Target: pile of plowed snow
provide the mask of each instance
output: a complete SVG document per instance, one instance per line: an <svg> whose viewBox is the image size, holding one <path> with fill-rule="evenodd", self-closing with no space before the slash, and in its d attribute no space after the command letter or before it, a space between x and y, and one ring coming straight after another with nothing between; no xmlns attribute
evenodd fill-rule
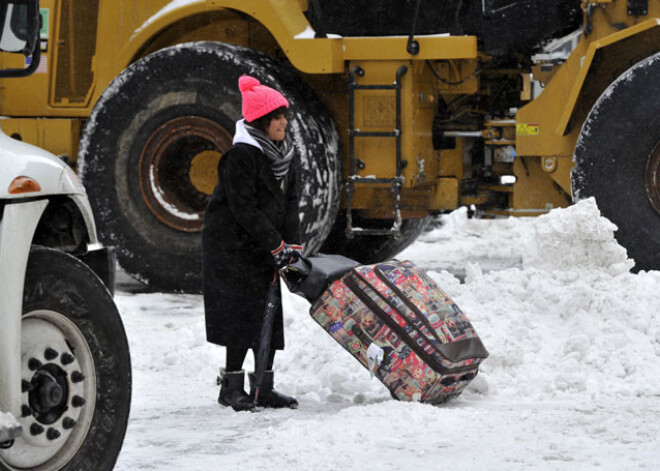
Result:
<svg viewBox="0 0 660 471"><path fill-rule="evenodd" d="M463 469L618 470L630 467L660 469L660 314L660 271L629 273L632 263L614 239L614 226L601 216L593 199L533 219L473 220L462 209L443 217L441 226L429 232L398 257L422 265L467 314L490 352L474 381L461 396L439 407L393 401L386 389L310 318L306 300L284 292L286 349L275 357L276 385L283 392L298 396L300 409L239 414L218 405L215 378L224 361L224 349L206 343L201 296L120 293L117 297L131 345L134 376L133 402L129 430L116 470L203 470L219 468L249 470L424 469ZM252 369L251 355L245 369Z"/></svg>
<svg viewBox="0 0 660 471"><path fill-rule="evenodd" d="M468 315L491 354L483 364L480 375L467 391L492 396L513 396L522 401L566 395L599 396L660 395L660 381L648 381L660 377L660 288L660 272L628 273L633 264L614 237L615 226L601 215L594 200L590 199L534 219L509 219L501 222L508 226L505 233L518 235L499 248L492 245L493 222L467 219L465 211L452 212L445 225L424 235L414 247L400 254L399 259L410 259L428 267L421 254L433 254L436 264L443 258L443 244L453 248L452 235L466 233L476 242L490 240L491 245L465 243L465 253L451 249L452 258L462 257L467 275L464 283L446 271L430 271L431 275ZM365 371L306 315L309 303L289 294L286 298L286 332L289 347L284 353L283 374L292 376L286 383L295 385L289 392L319 400L364 401L366 397L389 397L387 391ZM522 267L484 273L477 260L487 250L500 258L522 259ZM474 258L469 255L474 250L478 254Z"/></svg>

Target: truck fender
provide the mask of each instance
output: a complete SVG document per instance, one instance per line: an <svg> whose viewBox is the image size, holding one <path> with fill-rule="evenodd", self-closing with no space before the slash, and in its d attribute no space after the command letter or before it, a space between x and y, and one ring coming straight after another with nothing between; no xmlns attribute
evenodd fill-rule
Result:
<svg viewBox="0 0 660 471"><path fill-rule="evenodd" d="M656 28L660 26L660 19L653 18L593 42L589 46L583 58L581 67L578 75L573 85L556 130L558 135L564 135L566 132L579 100L581 96L590 71L594 65L594 60L597 54L601 52L606 51L608 47L625 40L651 32ZM657 51L657 49L649 53L650 56Z"/></svg>
<svg viewBox="0 0 660 471"><path fill-rule="evenodd" d="M75 203L84 220L90 244L97 244L98 242L92 209L87 199L87 193L81 181L74 171L66 164L49 152L35 146L11 138L0 131L0 156L2 160L3 170L0 174L0 200L19 200L28 196L38 198L57 195L66 195ZM28 193L10 193L9 188L14 179L23 176L28 176L37 182L40 190Z"/></svg>
<svg viewBox="0 0 660 471"><path fill-rule="evenodd" d="M82 195L86 194L84 187L73 170L66 164L49 152L27 143L13 139L0 132L0 157L3 169L0 173L0 199L21 199L27 196L36 197L65 194ZM36 180L39 185L40 190L28 193L10 193L9 188L12 181L18 176L26 176Z"/></svg>
<svg viewBox="0 0 660 471"><path fill-rule="evenodd" d="M292 2L285 15L280 14L282 9L280 0L221 0L210 2L195 0L188 2L175 2L167 5L153 15L137 28L125 46L112 63L116 64L119 68L113 76L144 55L144 50L161 32L179 21L194 15L224 10L233 10L251 17L265 27L271 33L294 66L304 72L319 72L334 73L343 71L344 65L337 40L328 39L316 39L312 41L305 41L315 36L299 2ZM310 65L309 56L315 56L314 65ZM310 48L314 48L314 54L311 53Z"/></svg>

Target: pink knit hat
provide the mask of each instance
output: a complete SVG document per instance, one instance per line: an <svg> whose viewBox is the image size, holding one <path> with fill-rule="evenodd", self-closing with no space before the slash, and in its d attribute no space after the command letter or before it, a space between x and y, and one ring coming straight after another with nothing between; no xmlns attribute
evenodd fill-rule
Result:
<svg viewBox="0 0 660 471"><path fill-rule="evenodd" d="M289 102L282 94L272 88L261 84L256 78L246 75L242 75L239 79L238 83L242 96L242 112L243 116L247 122L251 122L281 107L289 107Z"/></svg>

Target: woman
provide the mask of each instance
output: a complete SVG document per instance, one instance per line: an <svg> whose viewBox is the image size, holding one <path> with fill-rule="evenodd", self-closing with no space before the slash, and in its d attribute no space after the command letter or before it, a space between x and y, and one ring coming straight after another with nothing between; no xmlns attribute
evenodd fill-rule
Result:
<svg viewBox="0 0 660 471"><path fill-rule="evenodd" d="M263 85L255 78L245 75L239 78L243 118L237 122L233 146L222 158L218 166L218 181L207 207L202 238L204 295L207 337L208 342L227 347L226 366L221 372L221 386L218 402L237 411L254 409L254 375L250 374L251 395L245 393L243 363L248 350L252 349L256 358L267 289L275 271L300 257L302 252L296 174L293 148L286 136L288 101L278 91ZM282 310L281 303L274 318L269 361L256 404L263 407L298 407L296 399L273 390L273 360L275 352L284 348Z"/></svg>

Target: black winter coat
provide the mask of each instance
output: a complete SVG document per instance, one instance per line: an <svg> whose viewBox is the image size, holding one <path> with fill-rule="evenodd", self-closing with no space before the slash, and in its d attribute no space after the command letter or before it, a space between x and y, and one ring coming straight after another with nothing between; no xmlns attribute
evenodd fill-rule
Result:
<svg viewBox="0 0 660 471"><path fill-rule="evenodd" d="M257 349L268 284L272 279L275 267L271 251L277 248L283 240L290 244L301 244L295 161L291 164L282 189L281 182L276 179L263 152L256 147L239 142L225 154L218 165L218 181L207 207L202 238L203 282L207 340L212 343L229 347ZM281 304L274 319L271 349L285 348Z"/></svg>

